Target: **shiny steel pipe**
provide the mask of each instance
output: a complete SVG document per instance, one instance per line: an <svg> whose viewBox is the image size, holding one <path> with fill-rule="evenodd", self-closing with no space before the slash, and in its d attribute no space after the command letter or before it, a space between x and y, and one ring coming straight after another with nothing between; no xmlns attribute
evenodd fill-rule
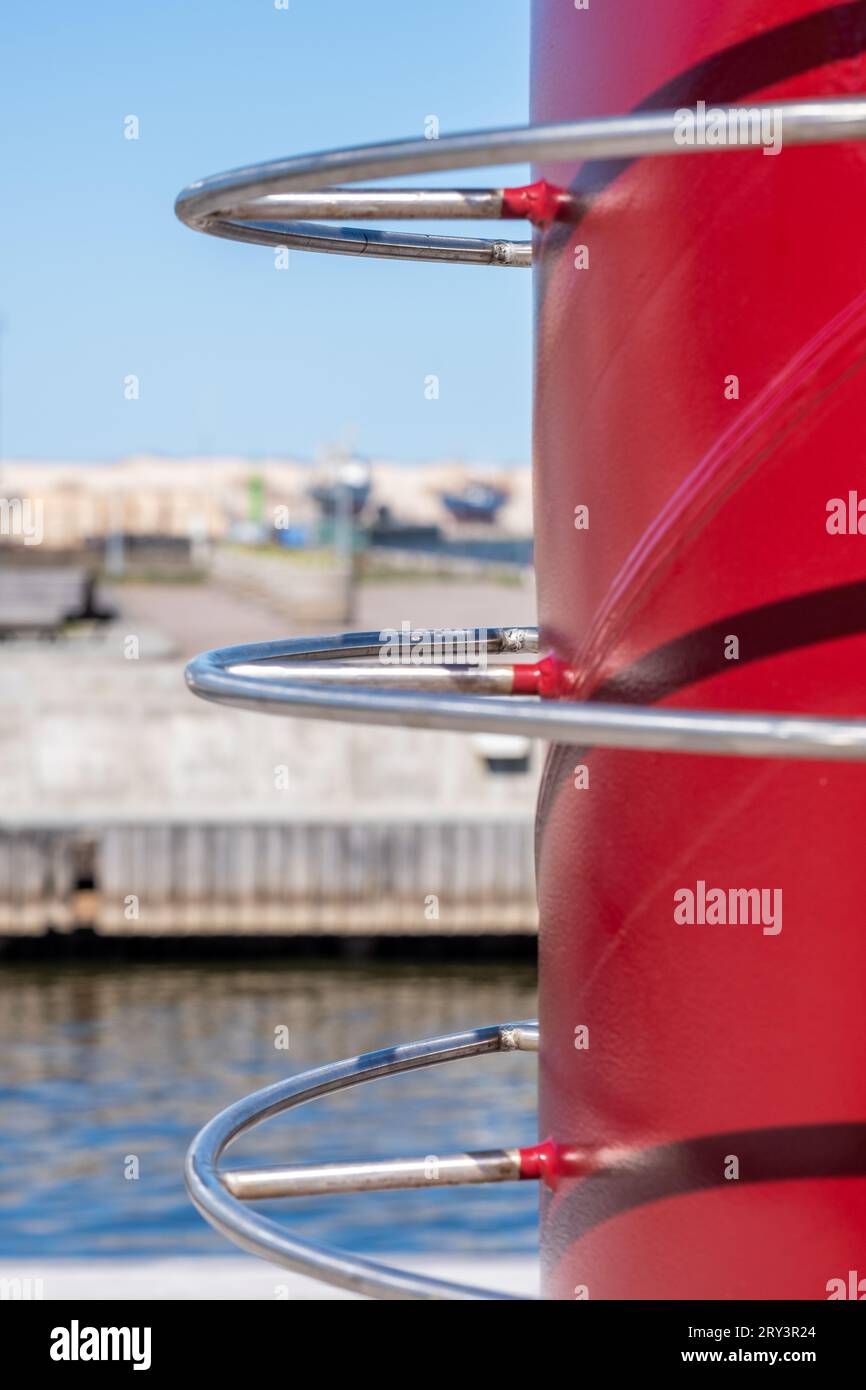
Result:
<svg viewBox="0 0 866 1390"><path fill-rule="evenodd" d="M336 670L337 682L325 685L322 676L329 662L349 657L369 659L382 651L382 634L367 632L235 646L197 656L185 670L190 691L203 698L232 706L303 718L467 732L499 733L539 738L553 743L700 754L852 761L866 760L866 720L754 713L749 714L526 698L483 696L452 688L462 680L476 689L492 688L510 668L447 667L445 677L437 675L437 666L354 667L362 673L359 685ZM524 627L418 632L419 640L428 639L431 647L446 640L471 652L511 654L537 651L538 630ZM405 672L397 681L381 674L385 670ZM404 688L375 688L395 684Z"/></svg>
<svg viewBox="0 0 866 1390"><path fill-rule="evenodd" d="M512 667L505 665L446 665L416 666L408 664L352 665L334 662L299 664L258 667L253 663L236 665L232 669L234 674L270 681L288 677L290 681L350 688L371 688L452 691L488 695L510 695L512 691Z"/></svg>
<svg viewBox="0 0 866 1390"><path fill-rule="evenodd" d="M285 215L338 219L359 215L382 219L429 217L449 218L521 216L506 198L504 189L382 190L344 190L332 184L440 171L534 162L640 158L644 156L706 154L756 149L752 143L715 144L679 142L685 108L676 111L644 112L563 123L458 134L435 140L409 140L326 152L251 166L192 183L177 197L177 217L192 229L239 241L340 254L516 266L531 265L531 243L395 233L288 220ZM737 116L746 111L778 121L782 147L866 138L866 98L819 98L775 104L712 108ZM566 220L577 212L566 197L556 214Z"/></svg>
<svg viewBox="0 0 866 1390"><path fill-rule="evenodd" d="M229 1171L222 1174L222 1180L227 1190L236 1198L246 1201L289 1197L479 1184L522 1180L519 1148L501 1148L493 1150L410 1158L308 1165Z"/></svg>
<svg viewBox="0 0 866 1390"><path fill-rule="evenodd" d="M347 216L395 220L429 219L463 220L474 219L497 220L503 216L503 189L406 189L405 190L325 189L318 192L275 193L234 205L232 214L239 220L283 221L300 216L335 221Z"/></svg>
<svg viewBox="0 0 866 1390"><path fill-rule="evenodd" d="M376 1079L468 1057L538 1049L538 1024L534 1020L478 1028L460 1033L376 1051L325 1066L278 1083L242 1099L209 1121L194 1139L187 1154L185 1173L188 1192L197 1209L217 1230L245 1250L294 1271L367 1296L389 1299L510 1300L513 1296L431 1278L397 1269L314 1242L301 1240L277 1222L247 1208L232 1192L228 1183L244 1176L217 1168L222 1154L239 1136L267 1118L323 1096ZM318 1165L310 1171L322 1172Z"/></svg>

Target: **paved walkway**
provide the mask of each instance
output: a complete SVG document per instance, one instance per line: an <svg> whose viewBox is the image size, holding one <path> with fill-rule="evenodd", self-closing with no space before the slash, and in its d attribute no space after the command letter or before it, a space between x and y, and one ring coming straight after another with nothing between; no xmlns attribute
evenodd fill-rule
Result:
<svg viewBox="0 0 866 1390"><path fill-rule="evenodd" d="M128 631L136 631L136 625L161 631L184 661L202 650L295 635L314 635L335 629L333 623L292 621L288 602L283 612L274 604L247 594L238 594L207 584L130 584L104 590L106 601L118 608ZM391 581L365 583L358 589L356 630L398 629L404 620L415 626L532 625L537 621L533 583L498 584L464 579L403 581L396 578ZM287 587L292 578L287 571Z"/></svg>

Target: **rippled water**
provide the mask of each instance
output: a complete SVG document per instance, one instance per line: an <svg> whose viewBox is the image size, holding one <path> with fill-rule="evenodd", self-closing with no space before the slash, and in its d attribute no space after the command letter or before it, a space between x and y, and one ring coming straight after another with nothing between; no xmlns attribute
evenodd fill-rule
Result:
<svg viewBox="0 0 866 1390"><path fill-rule="evenodd" d="M0 1255L66 1256L228 1253L229 1247L191 1208L182 1183L183 1156L189 1140L205 1120L234 1099L297 1070L371 1049L479 1024L535 1016L534 971L526 966L485 964L388 966L315 964L276 961L257 964L7 965L0 982ZM512 1055L475 1059L366 1085L274 1119L233 1147L231 1158L243 1164L421 1154L535 1141L535 1059ZM473 1254L533 1250L536 1238L536 1185L509 1185L268 1203L268 1210L306 1235L360 1251L424 1250ZM290 1053L274 1047L275 1029L290 1028ZM139 1179L123 1177L128 1155L139 1158Z"/></svg>

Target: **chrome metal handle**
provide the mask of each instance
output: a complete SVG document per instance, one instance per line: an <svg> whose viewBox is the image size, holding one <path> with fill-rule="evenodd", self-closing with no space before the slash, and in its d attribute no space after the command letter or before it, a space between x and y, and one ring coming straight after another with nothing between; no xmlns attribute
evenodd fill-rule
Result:
<svg viewBox="0 0 866 1390"><path fill-rule="evenodd" d="M192 229L238 241L339 254L527 267L532 260L532 243L458 237L413 235L342 226L338 230L293 218L314 217L329 221L357 215L377 219L495 219L527 216L542 223L556 216L567 221L573 213L570 196L562 191L554 203L541 197L537 214L530 190L484 189L347 190L333 183L530 162L577 161L662 155L705 154L755 148L749 144L681 144L682 111L636 113L563 123L458 134L435 140L412 140L330 151L251 166L192 183L177 197L176 214ZM748 111L779 119L783 143L797 145L866 138L866 98L825 98L747 107ZM744 107L719 107L726 113L741 113Z"/></svg>
<svg viewBox="0 0 866 1390"><path fill-rule="evenodd" d="M222 704L303 718L468 732L515 734L563 744L699 754L854 761L866 760L866 720L606 704L531 697L544 687L545 663L486 666L486 656L538 652L538 629L517 626L492 629L424 629L411 634L421 649L471 652L477 659L470 663L386 664L379 660L386 634L367 632L269 642L220 649L196 657L186 669L186 681L194 694ZM568 671L553 665L551 689Z"/></svg>
<svg viewBox="0 0 866 1390"><path fill-rule="evenodd" d="M510 1149L442 1156L439 1160L444 1177L425 1175L419 1159L335 1165L307 1165L265 1170L222 1170L217 1167L222 1154L236 1138L269 1117L334 1092L383 1077L491 1052L538 1051L538 1023L534 1020L490 1026L368 1053L307 1072L254 1093L215 1116L195 1137L186 1156L186 1180L189 1193L199 1212L221 1233L246 1250L296 1272L368 1296L390 1299L512 1299L512 1295L479 1289L397 1269L326 1246L302 1240L272 1220L245 1207L242 1202L270 1197L408 1187L515 1180L542 1175L537 1171L521 1171L520 1150Z"/></svg>

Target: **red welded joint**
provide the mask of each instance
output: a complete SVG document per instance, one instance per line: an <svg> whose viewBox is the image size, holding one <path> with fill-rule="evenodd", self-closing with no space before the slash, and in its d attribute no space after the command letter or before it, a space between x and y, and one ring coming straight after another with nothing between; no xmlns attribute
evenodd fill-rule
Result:
<svg viewBox="0 0 866 1390"><path fill-rule="evenodd" d="M549 1139L535 1145L519 1149L521 1179L542 1180L552 1191L556 1188L560 1180L567 1177L583 1177L598 1169L598 1163L589 1152L570 1145L560 1145Z"/></svg>
<svg viewBox="0 0 866 1390"><path fill-rule="evenodd" d="M568 191L542 179L530 185L503 189L502 218L527 219L537 227L545 227L564 215L565 208L570 200Z"/></svg>
<svg viewBox="0 0 866 1390"><path fill-rule="evenodd" d="M512 694L517 695L537 695L549 699L559 698L572 692L576 684L577 673L569 664L551 654L536 663L525 663L512 666Z"/></svg>

